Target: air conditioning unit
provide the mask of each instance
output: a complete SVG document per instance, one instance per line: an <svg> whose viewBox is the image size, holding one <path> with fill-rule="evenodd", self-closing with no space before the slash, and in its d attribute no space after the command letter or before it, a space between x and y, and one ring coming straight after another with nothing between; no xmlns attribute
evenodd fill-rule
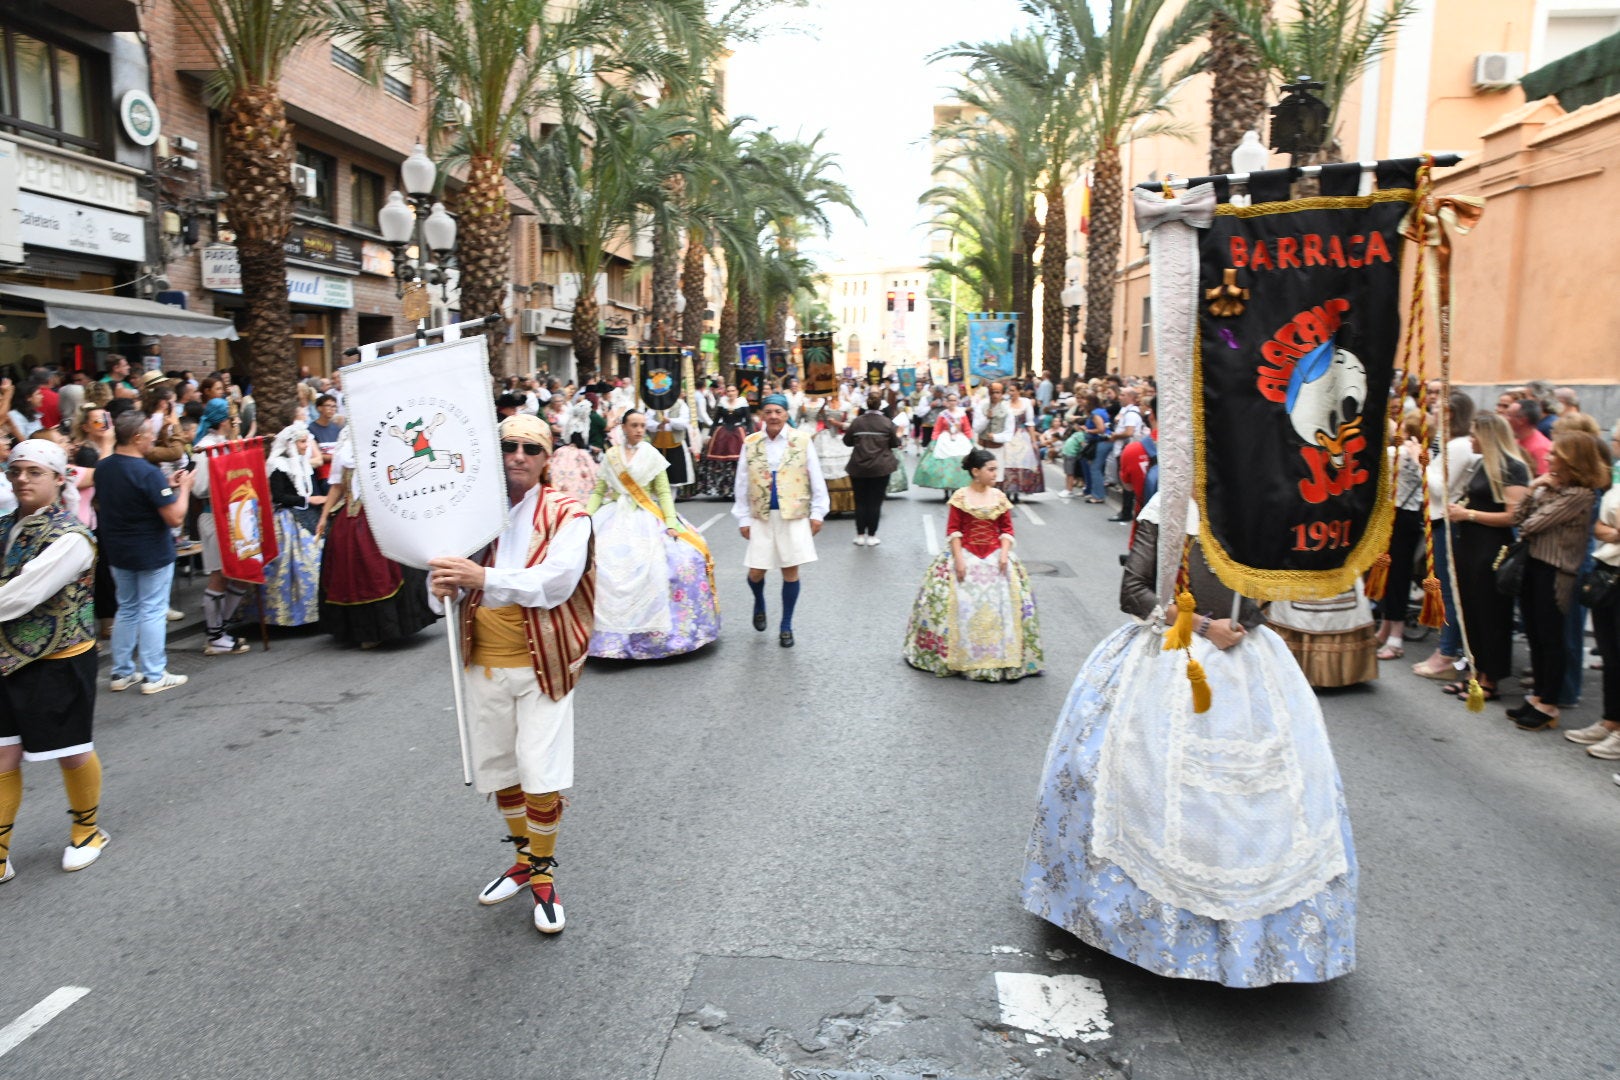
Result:
<svg viewBox="0 0 1620 1080"><path fill-rule="evenodd" d="M523 335L532 336L543 335L546 331L544 310L536 308L526 308L521 310L520 331Z"/></svg>
<svg viewBox="0 0 1620 1080"><path fill-rule="evenodd" d="M1472 84L1475 89L1504 89L1517 84L1524 73L1524 54L1513 52L1487 52L1476 55L1474 62Z"/></svg>
<svg viewBox="0 0 1620 1080"><path fill-rule="evenodd" d="M299 197L307 199L316 199L318 195L318 173L314 168L296 163L291 166L291 175L292 183Z"/></svg>

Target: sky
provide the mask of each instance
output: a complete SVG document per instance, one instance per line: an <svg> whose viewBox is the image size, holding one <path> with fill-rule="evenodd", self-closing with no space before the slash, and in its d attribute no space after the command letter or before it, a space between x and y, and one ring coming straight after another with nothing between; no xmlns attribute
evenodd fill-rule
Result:
<svg viewBox="0 0 1620 1080"><path fill-rule="evenodd" d="M825 130L820 148L835 154L866 223L835 210L831 240L805 249L827 264L840 259L854 262L919 263L926 253L924 213L916 198L931 185L928 137L934 105L948 101L952 72L946 64L927 65L928 53L958 41L999 39L1028 24L1014 0L812 0L808 7L784 13L789 30L773 32L759 42L739 44L727 70L727 107L733 116L749 115L784 137L810 137Z"/></svg>

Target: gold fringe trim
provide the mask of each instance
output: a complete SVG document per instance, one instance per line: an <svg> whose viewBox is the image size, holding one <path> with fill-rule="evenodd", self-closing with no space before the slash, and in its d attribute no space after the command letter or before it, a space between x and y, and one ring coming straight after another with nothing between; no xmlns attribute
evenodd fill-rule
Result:
<svg viewBox="0 0 1620 1080"><path fill-rule="evenodd" d="M1227 203L1218 204L1214 212L1216 216L1229 216L1241 218L1251 218L1316 209L1363 209L1376 204L1396 202L1410 204L1417 202L1417 192L1411 188L1376 190L1365 196L1319 196L1237 207Z"/></svg>

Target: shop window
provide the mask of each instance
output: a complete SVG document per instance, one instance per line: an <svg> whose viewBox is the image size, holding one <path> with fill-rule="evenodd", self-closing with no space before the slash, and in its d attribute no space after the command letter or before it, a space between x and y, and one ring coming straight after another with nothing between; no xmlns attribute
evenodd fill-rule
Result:
<svg viewBox="0 0 1620 1080"><path fill-rule="evenodd" d="M351 171L351 224L374 232L379 229L378 213L385 201L384 182L383 176L355 166Z"/></svg>
<svg viewBox="0 0 1620 1080"><path fill-rule="evenodd" d="M638 283L634 279L631 266L623 261L615 260L606 269L608 299L624 306L637 306L640 300Z"/></svg>
<svg viewBox="0 0 1620 1080"><path fill-rule="evenodd" d="M0 130L31 136L56 145L99 153L101 149L90 104L101 97L92 83L92 65L80 55L46 41L7 28L0 31Z"/></svg>
<svg viewBox="0 0 1620 1080"><path fill-rule="evenodd" d="M1139 355L1146 355L1150 352L1152 337L1152 318L1151 295L1142 298L1141 317L1141 326L1139 350Z"/></svg>
<svg viewBox="0 0 1620 1080"><path fill-rule="evenodd" d="M310 198L301 193L296 200L298 210L332 220L336 218L334 193L336 177L336 160L331 156L300 145L296 149L295 162L314 171L316 178L314 195Z"/></svg>

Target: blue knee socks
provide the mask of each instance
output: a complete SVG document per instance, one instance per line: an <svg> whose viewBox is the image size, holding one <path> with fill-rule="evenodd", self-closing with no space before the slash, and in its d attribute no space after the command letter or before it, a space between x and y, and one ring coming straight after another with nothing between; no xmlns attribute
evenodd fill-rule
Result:
<svg viewBox="0 0 1620 1080"><path fill-rule="evenodd" d="M762 615L766 611L764 589L765 583L763 578L757 581L750 578L748 583L754 597L754 613Z"/></svg>
<svg viewBox="0 0 1620 1080"><path fill-rule="evenodd" d="M780 628L783 631L791 631L793 614L800 591L800 581L794 580L792 581L784 581L782 587L782 595L783 611Z"/></svg>

